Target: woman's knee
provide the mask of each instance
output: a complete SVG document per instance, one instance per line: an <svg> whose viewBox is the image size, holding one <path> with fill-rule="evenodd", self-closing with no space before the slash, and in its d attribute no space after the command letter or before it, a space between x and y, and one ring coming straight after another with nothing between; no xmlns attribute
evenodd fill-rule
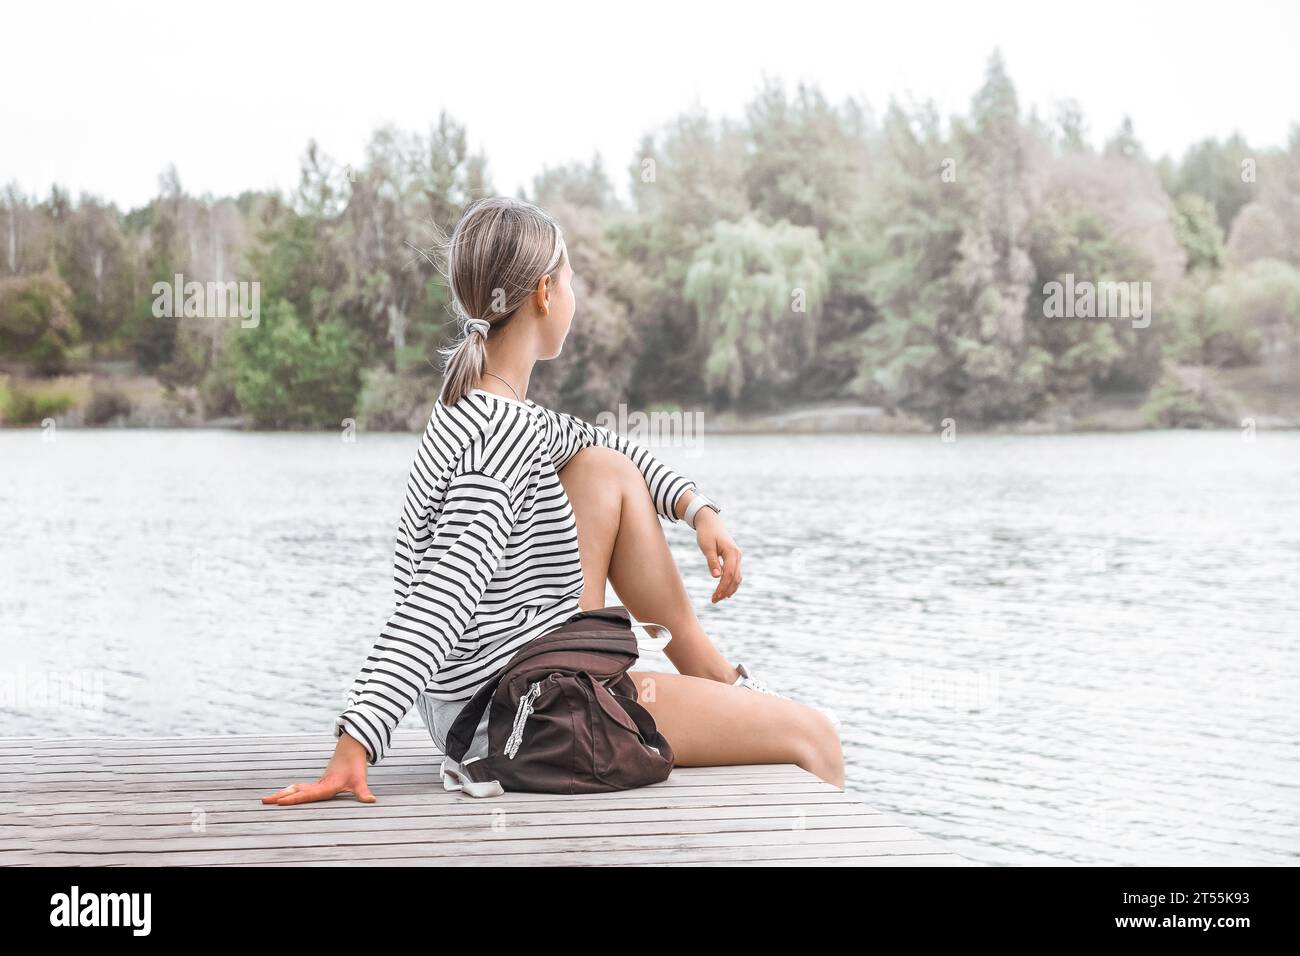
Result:
<svg viewBox="0 0 1300 956"><path fill-rule="evenodd" d="M571 457L559 474L560 481L573 511L584 578L584 589L580 599L580 609L587 610L603 606L614 548L624 525L627 503L626 483L619 478L619 465L613 458L631 462L613 448L589 447L580 450Z"/></svg>
<svg viewBox="0 0 1300 956"><path fill-rule="evenodd" d="M572 456L559 473L559 478L574 508L579 511L589 508L619 510L626 498L639 486L644 487L637 466L619 451L601 446L583 448Z"/></svg>
<svg viewBox="0 0 1300 956"><path fill-rule="evenodd" d="M565 484L596 481L607 484L616 480L621 481L635 474L639 474L635 464L618 450L602 446L590 446L581 449L569 458L559 473L560 481Z"/></svg>
<svg viewBox="0 0 1300 956"><path fill-rule="evenodd" d="M801 712L798 733L799 745L803 751L805 759L823 766L832 766L842 763L843 758L841 738L839 732L830 718L822 710L800 703Z"/></svg>

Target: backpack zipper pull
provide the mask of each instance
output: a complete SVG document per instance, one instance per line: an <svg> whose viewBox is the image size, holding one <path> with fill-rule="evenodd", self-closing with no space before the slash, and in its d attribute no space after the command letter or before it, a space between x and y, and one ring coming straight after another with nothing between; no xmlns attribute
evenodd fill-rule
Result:
<svg viewBox="0 0 1300 956"><path fill-rule="evenodd" d="M528 691L521 696L514 719L511 732L504 747L504 753L508 759L513 759L521 745L524 725L532 712L532 704L540 692L542 681L537 681L530 686Z"/></svg>

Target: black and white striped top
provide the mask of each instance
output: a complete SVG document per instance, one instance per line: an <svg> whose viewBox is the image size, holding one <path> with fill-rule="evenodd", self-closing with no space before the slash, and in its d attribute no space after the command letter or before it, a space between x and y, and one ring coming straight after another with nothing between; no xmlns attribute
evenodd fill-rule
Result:
<svg viewBox="0 0 1300 956"><path fill-rule="evenodd" d="M578 611L583 582L574 515L557 473L581 448L598 445L617 449L635 463L643 475L658 515L675 524L678 499L696 484L661 464L644 448L621 435L566 413L476 389L452 406L436 402L410 472L404 507L397 531L395 561L396 605L348 692L346 709L334 719L334 737L345 731L366 746L371 766L381 760L390 746L392 733L423 691L440 700L467 700L524 644L558 626Z"/></svg>

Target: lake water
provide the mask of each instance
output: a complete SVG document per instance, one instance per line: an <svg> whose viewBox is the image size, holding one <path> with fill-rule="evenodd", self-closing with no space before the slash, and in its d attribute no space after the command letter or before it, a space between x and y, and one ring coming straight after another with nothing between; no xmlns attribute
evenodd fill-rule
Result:
<svg viewBox="0 0 1300 956"><path fill-rule="evenodd" d="M1300 840L1300 434L1216 432L1027 437L707 436L694 448L656 448L657 454L721 501L732 532L746 552L744 585L733 600L710 606L711 579L688 528L666 529L702 618L718 646L790 696L831 706L842 718L849 790L968 857L993 863L1295 864ZM47 441L39 430L0 432L0 648L6 675L0 735L166 735L330 731L331 720L390 605L392 538L415 437L257 434L199 431L64 431Z"/></svg>

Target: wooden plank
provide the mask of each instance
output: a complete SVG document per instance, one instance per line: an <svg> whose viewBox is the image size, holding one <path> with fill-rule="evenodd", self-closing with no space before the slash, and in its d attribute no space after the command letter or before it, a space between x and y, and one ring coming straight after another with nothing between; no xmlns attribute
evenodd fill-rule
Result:
<svg viewBox="0 0 1300 956"><path fill-rule="evenodd" d="M682 834L667 838L660 836L499 841L490 847L481 842L374 845L360 848L306 846L184 851L86 854L53 852L47 847L38 847L42 865L216 865L267 862L290 864L312 861L367 862L401 865L402 861L457 865L470 858L480 865L497 865L496 856L531 857L534 864L575 865L584 859L606 865L600 858L615 855L624 862L673 859L684 850L711 850L717 859L754 858L760 849L793 844L804 846L810 856L825 856L828 846L843 844L846 834L832 831L823 839L819 830L796 835L779 832L756 833ZM922 840L858 843L860 855L877 856L937 852L936 844Z"/></svg>
<svg viewBox="0 0 1300 956"><path fill-rule="evenodd" d="M183 737L0 738L0 865L183 866L268 865L972 865L911 828L909 821L877 811L791 764L677 769L661 784L628 791L583 795L510 793L482 801L443 791L436 772L441 755L423 730L398 731L388 757L368 775L379 802L363 805L350 795L294 807L263 806L259 798L291 782L318 778L336 743L328 733Z"/></svg>
<svg viewBox="0 0 1300 956"><path fill-rule="evenodd" d="M688 797L672 800L593 803L576 795L569 803L510 805L484 807L482 801L459 799L430 807L431 797L400 807L329 801L292 807L244 806L216 814L202 807L204 826L253 825L290 831L344 821L360 826L391 827L404 825L402 821L435 818L439 820L475 819L488 812L498 814L526 814L530 820L562 822L569 817L587 819L593 811L613 820L634 816L650 819L657 815L698 812L730 813L735 816L773 816L791 805L779 795L775 797L739 796L719 799ZM60 832L79 827L158 827L181 826L192 828L195 808L186 806L166 813L141 812L127 805L108 813L24 814L26 820ZM808 815L831 815L844 812L843 802L827 795L814 802L802 802L796 809ZM894 818L869 808L863 808L872 825Z"/></svg>
<svg viewBox="0 0 1300 956"><path fill-rule="evenodd" d="M573 866L634 866L731 865L736 864L765 865L784 860L786 865L808 865L820 861L821 865L850 865L875 866L920 865L933 866L976 865L962 859L954 865L952 855L945 852L904 852L906 844L896 843L890 846L891 853L865 853L860 845L848 844L801 846L736 846L690 849L676 847L640 849L633 852L613 851L551 859L536 853L486 856L467 854L452 858L434 858L422 856L371 860L322 860L294 861L294 866L516 866L556 865ZM283 862L257 862L249 864L221 864L226 865L283 866ZM883 846L876 844L873 849L882 850Z"/></svg>
<svg viewBox="0 0 1300 956"><path fill-rule="evenodd" d="M38 784L128 780L135 784L174 782L179 777L189 780L217 779L233 774L271 779L312 779L320 776L327 761L303 761L284 761L282 767L273 761L241 762L178 763L168 766L117 766L98 768L74 768L0 774L0 786L4 785L4 776L12 777L6 790ZM766 779L796 776L804 772L791 765L779 765L772 767L680 767L680 781L684 783L718 779ZM369 775L376 778L436 775L441 758L436 762L382 764L372 769Z"/></svg>
<svg viewBox="0 0 1300 956"><path fill-rule="evenodd" d="M25 811L37 816L66 808L103 815L122 809L133 812L190 813L199 808L207 812L220 812L232 809L253 809L263 812L317 813L323 808L353 808L366 812L379 812L381 807L404 807L432 804L435 798L441 800L444 793L435 786L385 786L376 804L362 804L349 794L340 794L330 800L292 807L280 807L260 804L260 798L270 790L259 788L240 795L223 791L175 792L164 794L103 795L99 800L87 801L80 791L69 791L59 794L63 801L50 801L47 793L24 804ZM658 787L651 798L669 803L692 798L727 801L745 797L779 801L784 805L795 803L803 804L843 798L834 788L814 789L808 784L770 784L756 783L684 790L669 786ZM590 808L595 811L646 797L629 793L586 795L506 794L491 801L500 810L520 809L519 803L539 808L558 802L569 801L571 805L584 805L575 801L599 800ZM453 800L470 806L481 802L455 793ZM423 812L437 812L433 806Z"/></svg>
<svg viewBox="0 0 1300 956"><path fill-rule="evenodd" d="M259 783L241 777L198 781L177 780L170 782L157 782L134 789L122 786L111 780L85 784L35 785L24 791L28 803L62 802L66 798L92 799L110 803L129 795L137 800L153 795L175 799L200 799L207 796L221 795L260 799L263 795L280 790L292 777L273 778ZM655 786L661 789L687 793L694 791L711 791L729 787L744 791L748 788L778 786L793 794L837 790L810 776L803 780L766 780L760 777L747 780L726 780L715 783L707 780L668 780ZM372 775L369 782L381 800L382 793L421 793L440 789L442 785L434 772L393 779Z"/></svg>
<svg viewBox="0 0 1300 956"><path fill-rule="evenodd" d="M49 775L104 772L143 774L186 772L191 770L234 769L271 769L281 772L320 773L329 761L329 754L281 756L271 752L249 755L214 755L201 757L188 754L123 758L105 757L90 758L86 757L43 759L26 769L14 767L0 771L0 783L8 779L16 783ZM684 777L728 775L739 773L799 773L794 765L771 765L739 764L707 767L677 767ZM373 772L388 772L397 768L436 768L444 758L441 754L433 753L426 755L390 754Z"/></svg>
<svg viewBox="0 0 1300 956"><path fill-rule="evenodd" d="M150 853L277 850L287 847L324 846L339 850L353 846L371 852L382 847L409 848L423 844L438 848L515 842L523 840L540 841L657 837L669 842L686 835L791 832L815 840L814 831L853 829L855 838L872 842L906 839L913 835L907 828L892 826L862 827L856 815L802 817L796 824L791 814L737 819L691 819L687 814L664 820L584 821L566 824L531 822L526 815L501 820L486 815L474 826L441 821L442 825L409 825L397 831L390 828L358 829L337 827L320 827L308 830L286 831L279 829L249 832L246 828L207 828L203 833L143 834L130 831L111 837L55 839L43 847L50 852L77 854L112 853Z"/></svg>
<svg viewBox="0 0 1300 956"><path fill-rule="evenodd" d="M177 800L158 800L145 793L96 801L41 803L28 802L23 808L27 817L57 817L70 814L89 814L100 820L110 813L167 815L180 813L187 816L197 808L214 814L279 812L297 815L401 815L456 812L455 807L476 808L484 805L481 800L422 786L397 794L387 787L374 804L363 804L350 795L339 795L329 800L288 807L260 804L261 790L250 796ZM841 800L841 795L833 787L819 792L794 791L789 785L724 786L686 792L667 787L647 788L609 794L565 795L508 793L491 800L492 807L505 810L525 809L538 813L557 808L576 808L594 811L612 811L624 807L652 806L727 805L749 802L771 805L788 805L794 801L805 806Z"/></svg>

